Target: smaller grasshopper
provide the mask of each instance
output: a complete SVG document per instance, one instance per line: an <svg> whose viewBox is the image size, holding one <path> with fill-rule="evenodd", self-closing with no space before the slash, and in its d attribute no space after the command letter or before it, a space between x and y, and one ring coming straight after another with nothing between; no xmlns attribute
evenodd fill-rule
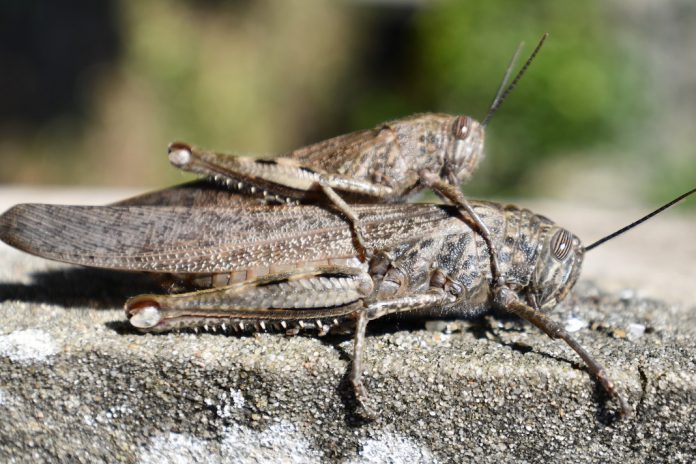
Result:
<svg viewBox="0 0 696 464"><path fill-rule="evenodd" d="M535 49L507 88L507 81L522 46L520 45L513 56L485 119L480 123L471 117L429 113L418 114L384 123L370 129L349 133L294 150L274 159L257 159L224 154L203 150L182 142L175 142L169 146L169 161L180 169L210 176L228 186L253 193L262 193L264 197L274 200L298 200L314 202L328 199L348 220L352 228L358 251L363 259L368 255L359 220L353 208L347 204L344 198L354 203L400 202L428 186L442 198L465 211L464 220L474 225L489 246L494 276L499 277L499 264L491 242L490 232L469 204L458 187L469 179L483 157L484 130L494 114L520 79L539 51L548 34L544 34Z"/></svg>

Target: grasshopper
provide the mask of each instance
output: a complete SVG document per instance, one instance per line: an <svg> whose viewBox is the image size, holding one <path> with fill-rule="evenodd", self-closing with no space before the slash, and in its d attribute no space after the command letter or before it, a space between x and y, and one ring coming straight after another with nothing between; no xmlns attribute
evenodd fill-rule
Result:
<svg viewBox="0 0 696 464"><path fill-rule="evenodd" d="M444 199L463 209L467 213L461 217L475 226L489 246L494 275L498 276L498 263L486 224L477 215L459 189L459 185L469 179L483 157L484 131L491 118L522 76L537 54L546 38L546 33L510 85L505 87L522 45L515 52L488 112L482 124L470 116L426 113L414 115L381 124L373 128L339 136L297 149L274 159L257 159L223 154L201 149L182 142L174 142L168 149L170 163L181 169L210 176L228 186L244 192L259 193L271 200L329 201L332 206L345 216L352 227L357 247L364 259L368 254L359 219L353 207L346 203L345 199L355 203L400 202L427 187Z"/></svg>
<svg viewBox="0 0 696 464"><path fill-rule="evenodd" d="M142 333L201 328L214 331L280 330L292 335L302 330L315 331L321 336L331 332L354 331L354 353L349 377L358 403L369 417L373 416L362 379L362 360L367 322L391 314L414 312L434 316L475 317L495 307L525 319L553 338L564 340L582 359L608 395L616 398L624 417L632 411L603 366L560 325L544 313L567 295L578 278L585 252L645 220L692 193L694 189L647 216L585 248L575 235L544 217L515 206L472 200L471 206L490 230L493 244L500 251L501 281L493 280L487 243L471 226L460 220L456 206L416 204L380 205L352 205L364 229L366 242L382 251L372 257L369 263L360 260L352 241L350 226L331 212L314 205L263 205L252 197L238 195L204 180L105 206L16 205L0 217L0 239L21 250L52 260L108 269L173 274L200 290L176 294L145 294L129 298L124 307L131 325Z"/></svg>

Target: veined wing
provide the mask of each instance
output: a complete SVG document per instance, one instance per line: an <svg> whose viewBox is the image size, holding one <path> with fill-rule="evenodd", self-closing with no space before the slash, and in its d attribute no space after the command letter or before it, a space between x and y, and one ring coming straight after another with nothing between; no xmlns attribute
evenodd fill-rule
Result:
<svg viewBox="0 0 696 464"><path fill-rule="evenodd" d="M24 204L15 206L0 217L0 239L21 250L46 258L69 263L118 270L178 273L221 273L247 269L253 267L292 265L301 262L351 258L357 255L348 223L332 211L315 206L257 206L238 208L231 207L141 206L79 206ZM433 205L404 204L400 205L369 205L355 206L369 247L385 250L412 241L439 234L460 233L468 229L451 208Z"/></svg>
<svg viewBox="0 0 696 464"><path fill-rule="evenodd" d="M388 159L392 150L396 149L394 133L390 131L382 131L375 129L368 129L342 135L297 149L282 156L292 159L302 165L324 173L339 174L345 172L356 174L370 166L380 159Z"/></svg>

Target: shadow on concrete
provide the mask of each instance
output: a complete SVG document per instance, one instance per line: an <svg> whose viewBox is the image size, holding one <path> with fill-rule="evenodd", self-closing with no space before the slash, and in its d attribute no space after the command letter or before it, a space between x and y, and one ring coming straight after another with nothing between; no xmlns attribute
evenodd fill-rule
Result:
<svg viewBox="0 0 696 464"><path fill-rule="evenodd" d="M129 297L142 293L162 293L164 289L154 276L144 273L117 272L95 269L75 268L70 269L40 272L32 274L32 283L28 284L16 283L0 283L0 302L5 301L17 300L25 302L50 304L62 306L66 308L81 307L87 306L96 309L108 309L121 308Z"/></svg>

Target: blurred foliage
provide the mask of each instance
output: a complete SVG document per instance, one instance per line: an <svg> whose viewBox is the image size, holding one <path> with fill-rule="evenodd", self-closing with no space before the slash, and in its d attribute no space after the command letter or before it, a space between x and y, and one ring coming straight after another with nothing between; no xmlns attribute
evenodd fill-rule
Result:
<svg viewBox="0 0 696 464"><path fill-rule="evenodd" d="M656 170L649 160L637 157L657 148L650 139L663 102L651 93L650 62L630 31L637 29L630 10L622 0L573 2L500 0L484 2L472 1L395 2L299 0L104 1L99 8L60 9L48 0L38 0L20 5L5 1L0 7L0 25L12 26L0 46L0 64L13 72L5 75L0 97L15 104L0 114L0 155L6 168L0 172L0 182L66 183L155 186L182 180L185 176L170 168L165 157L167 143L179 139L222 151L266 156L283 152L311 142L417 112L449 112L484 117L511 56L520 40L527 43L519 58L523 63L544 31L551 35L535 62L488 125L486 159L466 191L474 195L528 195L554 189L588 165L634 166L633 173L647 180ZM663 177L675 180L665 191L691 184L696 168L689 147L672 146ZM34 119L19 110L24 100L51 105L52 98L38 97L40 88L69 93ZM50 81L52 68L61 77L59 82Z"/></svg>
<svg viewBox="0 0 696 464"><path fill-rule="evenodd" d="M550 157L588 152L602 142L615 139L623 127L644 123L641 115L646 115L646 103L639 97L645 93L638 66L628 59L628 52L615 43L605 2L559 2L552 0L519 3L513 0L502 0L495 2L460 1L448 3L423 15L418 24L421 37L423 75L432 90L431 98L447 112L468 112L483 119L515 46L522 39L527 44L519 60L527 59L542 32L549 32L550 36L537 58L488 126L487 140L489 156L477 178L477 187L487 194L511 194L523 186L527 191L535 187L525 182L524 173L534 170Z"/></svg>

